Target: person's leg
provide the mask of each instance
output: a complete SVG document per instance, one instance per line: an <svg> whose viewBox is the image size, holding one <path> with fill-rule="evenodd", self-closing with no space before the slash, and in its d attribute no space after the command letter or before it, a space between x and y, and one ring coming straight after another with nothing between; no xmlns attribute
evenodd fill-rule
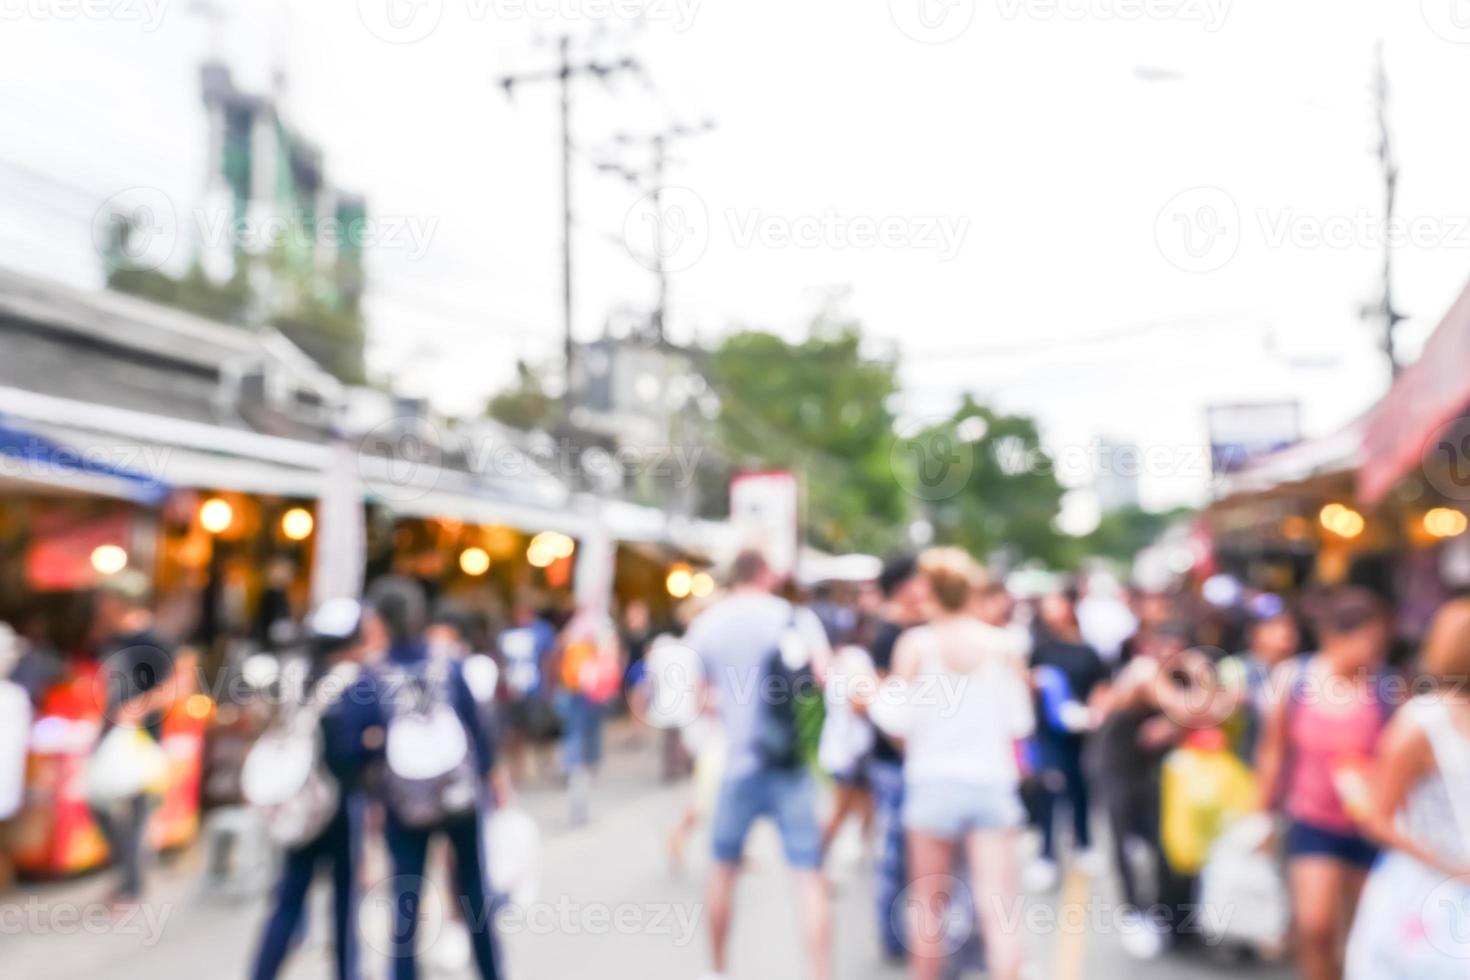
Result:
<svg viewBox="0 0 1470 980"><path fill-rule="evenodd" d="M1024 964L1025 951L1022 935L1005 924L1016 921L1014 914L1019 908L1020 894L1016 831L1009 829L973 831L967 836L967 848L979 923L985 942L987 969L992 980L1018 980Z"/></svg>
<svg viewBox="0 0 1470 980"><path fill-rule="evenodd" d="M903 778L901 765L886 761L873 761L870 772L875 803L875 817L878 851L875 892L878 921L878 933L884 954L894 960L905 956L904 917L896 911L895 904L906 883L906 844L901 815L903 804Z"/></svg>
<svg viewBox="0 0 1470 980"><path fill-rule="evenodd" d="M119 882L114 895L114 901L129 902L140 900L144 889L144 865L147 859L147 826L151 808L148 796L141 794L128 800L117 803L111 809L95 811L93 815L108 844L111 859L119 871Z"/></svg>
<svg viewBox="0 0 1470 980"><path fill-rule="evenodd" d="M355 980L358 976L357 917L358 897L356 883L361 837L361 808L359 800L348 800L326 832L324 846L331 862L334 893L334 945L338 980Z"/></svg>
<svg viewBox="0 0 1470 980"><path fill-rule="evenodd" d="M712 967L715 974L725 976L728 964L728 940L733 917L733 902L738 873L738 865L722 861L716 863L709 880L706 896L711 940Z"/></svg>
<svg viewBox="0 0 1470 980"><path fill-rule="evenodd" d="M947 839L912 830L908 834L908 867L913 880L908 888L907 931L912 976L917 980L937 980L945 960L948 934L947 914L955 881L951 873L953 865L953 846Z"/></svg>
<svg viewBox="0 0 1470 980"><path fill-rule="evenodd" d="M1061 757L1061 750L1051 738L1041 738L1038 743L1040 763L1039 788L1035 801L1035 815L1041 834L1041 858L1048 862L1056 862L1056 832L1057 804L1066 792L1066 778Z"/></svg>
<svg viewBox="0 0 1470 980"><path fill-rule="evenodd" d="M306 901L320 849L314 844L302 850L287 852L276 892L274 909L265 924L251 977L255 980L275 980L292 944L293 935L302 919Z"/></svg>
<svg viewBox="0 0 1470 980"><path fill-rule="evenodd" d="M426 858L430 836L428 832L402 826L390 817L385 834L393 865L390 947L390 964L392 980L416 980L416 935L424 881Z"/></svg>
<svg viewBox="0 0 1470 980"><path fill-rule="evenodd" d="M733 915L733 900L745 840L752 822L765 807L758 777L745 777L726 780L721 786L711 828L711 844L715 865L709 881L706 898L709 914L713 971L718 975L725 974L728 963L728 941Z"/></svg>
<svg viewBox="0 0 1470 980"><path fill-rule="evenodd" d="M493 912L486 888L487 873L479 818L473 818L453 822L447 830L454 857L457 906L470 933L472 945L481 980L497 980L502 974L497 943L494 930Z"/></svg>
<svg viewBox="0 0 1470 980"><path fill-rule="evenodd" d="M1090 850L1092 841L1090 827L1090 793L1082 761L1082 750L1080 744L1069 748L1063 761L1063 772L1067 782L1067 797L1072 811L1073 839L1074 850Z"/></svg>
<svg viewBox="0 0 1470 980"><path fill-rule="evenodd" d="M1128 840L1134 836L1134 817L1130 811L1128 797L1115 789L1108 793L1104 801L1104 808L1108 821L1115 866L1124 903L1140 913L1146 906L1128 850Z"/></svg>
<svg viewBox="0 0 1470 980"><path fill-rule="evenodd" d="M1342 972L1339 945L1343 893L1349 884L1344 865L1334 858L1318 855L1303 855L1289 861L1289 878L1296 923L1298 964L1303 980L1340 980Z"/></svg>
<svg viewBox="0 0 1470 980"><path fill-rule="evenodd" d="M589 769L595 772L600 766L603 749L603 728L608 707L583 698L586 715L585 738L585 763Z"/></svg>
<svg viewBox="0 0 1470 980"><path fill-rule="evenodd" d="M813 980L829 980L831 973L832 939L829 889L820 869L822 857L822 838L816 815L814 785L811 775L805 769L795 772L770 775L767 780L767 788L772 797L766 805L775 818L788 864L795 872L798 907Z"/></svg>
<svg viewBox="0 0 1470 980"><path fill-rule="evenodd" d="M828 852L834 839L840 831L842 825L850 814L855 811L856 797L856 787L846 782L834 782L833 803L831 812L822 830L821 850L824 855Z"/></svg>

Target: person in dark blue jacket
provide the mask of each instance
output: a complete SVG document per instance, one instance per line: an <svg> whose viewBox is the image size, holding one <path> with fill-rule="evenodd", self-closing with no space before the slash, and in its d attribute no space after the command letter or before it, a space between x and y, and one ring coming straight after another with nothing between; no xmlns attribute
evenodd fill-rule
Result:
<svg viewBox="0 0 1470 980"><path fill-rule="evenodd" d="M358 603L347 599L326 601L313 615L309 624L314 660L308 690L316 690L324 680L333 685L333 694L321 713L322 761L336 780L340 791L335 816L314 841L287 851L272 910L265 926L252 975L255 980L274 980L304 922L307 894L318 869L329 866L334 886L336 977L340 980L355 980L359 977L356 924L356 870L361 846L363 813L362 772L371 754L365 737L371 718L361 707L370 703L371 679L356 668L366 646L363 636L364 611Z"/></svg>
<svg viewBox="0 0 1470 980"><path fill-rule="evenodd" d="M489 802L490 777L495 763L494 744L457 660L431 660L424 639L428 605L421 587L407 579L392 577L378 581L370 592L370 603L388 634L387 662L376 672L375 704L382 724L391 739L392 718L441 675L446 681L448 702L463 727L475 777L473 806L426 827L408 822L396 811L391 792L385 808L385 837L393 864L392 890L391 975L395 980L416 980L415 939L424 886L427 850L434 834L444 834L454 854L453 899L468 930L478 971L483 980L497 980L502 975L491 916L482 829Z"/></svg>

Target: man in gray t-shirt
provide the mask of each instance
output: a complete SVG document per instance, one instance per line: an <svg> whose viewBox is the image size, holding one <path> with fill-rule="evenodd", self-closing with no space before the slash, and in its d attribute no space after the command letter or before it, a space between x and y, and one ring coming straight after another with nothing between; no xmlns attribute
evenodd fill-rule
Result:
<svg viewBox="0 0 1470 980"><path fill-rule="evenodd" d="M821 842L812 777L807 767L775 768L764 764L756 743L762 715L767 665L790 629L820 679L830 655L824 629L811 611L794 607L771 593L776 580L761 554L747 550L735 558L730 594L698 616L685 634L685 643L700 655L712 695L716 698L727 743L727 761L712 826L712 843L716 863L708 893L713 962L712 980L724 977L735 886L746 836L755 819L768 817L777 823L787 860L796 875L796 891L814 980L830 980L831 929L828 890L820 872Z"/></svg>

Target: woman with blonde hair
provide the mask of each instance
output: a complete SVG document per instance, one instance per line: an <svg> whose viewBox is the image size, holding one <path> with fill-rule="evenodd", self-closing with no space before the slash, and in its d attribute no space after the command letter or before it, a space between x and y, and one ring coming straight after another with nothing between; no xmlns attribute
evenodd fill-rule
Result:
<svg viewBox="0 0 1470 980"><path fill-rule="evenodd" d="M908 909L916 918L908 931L913 975L920 980L937 977L950 950L945 949L944 908L952 892L955 848L963 847L973 873L973 890L992 978L1014 980L1021 975L1025 953L1021 934L1004 926L1000 917L1019 895L1017 836L1025 815L1018 795L1019 775L1013 743L1031 732L1034 724L1030 697L1006 633L967 614L970 593L983 572L962 550L945 548L928 550L919 557L918 572L926 579L935 607L927 623L904 632L895 651L891 686L872 711L873 720L905 742L903 818L908 837L910 886Z"/></svg>
<svg viewBox="0 0 1470 980"><path fill-rule="evenodd" d="M1470 941L1466 935L1466 909L1470 909L1470 699L1465 688L1470 675L1470 598L1450 602L1439 610L1427 635L1420 667L1435 689L1411 700L1392 720L1379 747L1364 828L1388 852L1371 874L1358 910L1347 953L1348 980L1464 978L1470 959Z"/></svg>

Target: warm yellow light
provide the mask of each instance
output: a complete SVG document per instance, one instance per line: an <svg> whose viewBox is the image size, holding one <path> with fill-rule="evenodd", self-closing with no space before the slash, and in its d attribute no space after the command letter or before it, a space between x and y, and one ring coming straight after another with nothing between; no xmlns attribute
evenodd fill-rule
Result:
<svg viewBox="0 0 1470 980"><path fill-rule="evenodd" d="M128 560L127 552L121 547L113 544L105 544L97 547L91 552L90 562L95 571L104 576L117 574L127 566Z"/></svg>
<svg viewBox="0 0 1470 980"><path fill-rule="evenodd" d="M681 599L690 595L693 587L693 575L688 567L682 566L676 566L669 571L666 580L666 587L669 595L677 599Z"/></svg>
<svg viewBox="0 0 1470 980"><path fill-rule="evenodd" d="M690 590L692 595L697 598L704 598L712 594L715 588L715 580L709 573L701 571L694 574L692 578Z"/></svg>
<svg viewBox="0 0 1470 980"><path fill-rule="evenodd" d="M1323 507L1319 513L1319 521L1323 528L1341 537L1350 539L1359 536L1365 528L1366 522L1360 513L1340 503L1329 503Z"/></svg>
<svg viewBox="0 0 1470 980"><path fill-rule="evenodd" d="M1423 526L1427 533L1436 538L1445 538L1454 537L1465 532L1470 522L1464 513L1455 509L1440 507L1429 510L1423 517Z"/></svg>
<svg viewBox="0 0 1470 980"><path fill-rule="evenodd" d="M485 549L477 547L471 547L464 550L459 557L459 563L461 570L467 575L476 576L484 575L489 569L491 564L491 557Z"/></svg>
<svg viewBox="0 0 1470 980"><path fill-rule="evenodd" d="M281 521L282 532L287 539L294 541L301 541L310 536L314 528L314 519L311 513L303 508L292 508L283 515Z"/></svg>
<svg viewBox="0 0 1470 980"><path fill-rule="evenodd" d="M530 541L527 551L527 561L535 567L547 567L557 560L570 557L575 549L575 541L570 537L559 532L547 531L535 535Z"/></svg>
<svg viewBox="0 0 1470 980"><path fill-rule="evenodd" d="M220 498L211 498L203 503L200 510L200 524L206 531L216 534L221 533L229 528L233 521L233 509L228 502Z"/></svg>
<svg viewBox="0 0 1470 980"><path fill-rule="evenodd" d="M215 706L213 701L208 695L197 693L188 698L185 703L185 711L188 716L197 720L207 720L213 712Z"/></svg>

